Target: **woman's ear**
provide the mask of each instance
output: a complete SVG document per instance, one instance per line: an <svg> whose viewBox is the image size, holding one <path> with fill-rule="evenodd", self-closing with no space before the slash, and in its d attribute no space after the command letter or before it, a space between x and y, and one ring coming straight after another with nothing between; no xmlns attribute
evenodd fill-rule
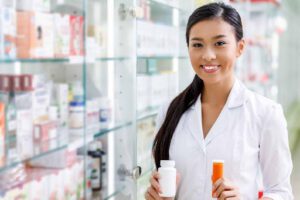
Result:
<svg viewBox="0 0 300 200"><path fill-rule="evenodd" d="M245 40L244 39L240 39L242 40L238 41L237 48L237 54L236 55L237 57L241 56L244 51L245 47L246 43L245 45Z"/></svg>

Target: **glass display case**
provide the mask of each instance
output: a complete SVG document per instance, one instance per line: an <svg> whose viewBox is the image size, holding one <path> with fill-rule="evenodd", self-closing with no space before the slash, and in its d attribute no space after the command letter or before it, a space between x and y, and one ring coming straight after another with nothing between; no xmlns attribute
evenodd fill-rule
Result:
<svg viewBox="0 0 300 200"><path fill-rule="evenodd" d="M245 51L239 60L236 69L237 76L251 89L265 96L277 101L278 97L278 81L279 51L279 42L281 33L285 30L285 25L281 23L280 8L280 1L259 1L253 0L244 2L232 0L231 3L239 12L241 16L244 29L244 38L246 42L246 47Z"/></svg>
<svg viewBox="0 0 300 200"><path fill-rule="evenodd" d="M171 99L192 80L193 73L189 62L185 41L185 27L187 19L193 7L193 1L184 2L176 0L41 0L1 0L0 5L0 101L0 199L57 199L61 200L74 199L141 199L148 184L147 178L153 167L151 159L151 151L155 130L155 119L160 106Z"/></svg>
<svg viewBox="0 0 300 200"><path fill-rule="evenodd" d="M194 73L189 60L185 36L185 30L188 18L194 7L194 1L162 0L139 0L136 5L141 9L143 14L137 16L137 110L137 165L142 167L142 175L138 180L137 195L137 199L144 199L144 194L149 184L149 177L154 169L154 163L152 157L152 145L156 132L155 127L156 123L155 119L160 107L169 102L193 80Z"/></svg>

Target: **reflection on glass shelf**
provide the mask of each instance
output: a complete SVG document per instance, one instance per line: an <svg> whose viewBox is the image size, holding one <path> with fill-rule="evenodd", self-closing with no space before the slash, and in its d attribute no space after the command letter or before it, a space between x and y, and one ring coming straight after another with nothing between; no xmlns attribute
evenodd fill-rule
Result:
<svg viewBox="0 0 300 200"><path fill-rule="evenodd" d="M21 197L28 199L39 199L42 195L44 199L52 199L56 194L60 194L61 199L83 199L83 188L82 184L84 180L83 165L84 167L83 159L79 157L75 157L76 153L69 153L63 150L48 156L48 158L43 158L38 161L34 159L34 162L26 163L21 163L12 168L10 168L4 173L0 173L0 199L17 199ZM63 187L60 186L63 182ZM65 188L69 188L66 191Z"/></svg>
<svg viewBox="0 0 300 200"><path fill-rule="evenodd" d="M5 144L6 148L7 156L6 154L0 166L0 172L9 169L18 165L19 164L45 156L65 148L68 147L68 139L65 137L60 137L40 142L34 142L31 137L31 139L27 138L22 138L22 141L19 142L12 139L8 141L7 139ZM18 149L13 150L16 152L9 152L11 144L17 144Z"/></svg>
<svg viewBox="0 0 300 200"><path fill-rule="evenodd" d="M94 138L97 138L107 134L110 132L112 132L122 128L127 127L133 124L131 123L133 122L124 122L122 123L113 123L111 124L106 128L99 130L95 135L94 133Z"/></svg>
<svg viewBox="0 0 300 200"><path fill-rule="evenodd" d="M189 57L187 56L183 56L167 55L154 55L150 56L138 56L138 59L158 59L156 60L161 59L175 59L173 58L180 59L189 59Z"/></svg>
<svg viewBox="0 0 300 200"><path fill-rule="evenodd" d="M45 59L0 59L0 63L12 63L16 62L27 63L37 63L44 62L42 63L48 62L52 62L50 63L57 62L69 62L69 59L67 58L49 58Z"/></svg>
<svg viewBox="0 0 300 200"><path fill-rule="evenodd" d="M13 63L17 62L24 63L45 63L49 62L54 63L59 63L64 62L72 64L79 64L84 62L91 63L105 61L121 61L125 60L132 59L132 57L102 57L100 58L90 57L87 55L85 60L84 61L84 57L80 56L69 57L65 58L35 58L21 59L15 58L17 59L0 59L0 63Z"/></svg>
<svg viewBox="0 0 300 200"><path fill-rule="evenodd" d="M91 134L86 134L86 140L84 140L84 129L70 129L68 130L60 131L59 137L51 139L41 142L37 141L33 141L32 138L21 138L24 139L20 142L17 141L17 138L6 139L5 144L5 150L6 154L4 158L3 162L0 162L0 172L13 167L24 162L32 161L63 149L67 149L69 151L74 151L79 148L83 146L85 142L88 143L92 141L95 135Z"/></svg>
<svg viewBox="0 0 300 200"><path fill-rule="evenodd" d="M147 109L143 111L138 112L137 117L137 119L138 121L152 117L155 117L158 113L159 105L158 107L154 107Z"/></svg>
<svg viewBox="0 0 300 200"><path fill-rule="evenodd" d="M120 61L132 59L132 57L100 57L102 58L97 58L94 60L99 61L101 62L102 61Z"/></svg>

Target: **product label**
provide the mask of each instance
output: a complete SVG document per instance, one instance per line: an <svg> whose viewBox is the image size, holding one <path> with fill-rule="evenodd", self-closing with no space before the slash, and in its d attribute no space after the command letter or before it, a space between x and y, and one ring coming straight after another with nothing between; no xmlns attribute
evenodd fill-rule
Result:
<svg viewBox="0 0 300 200"><path fill-rule="evenodd" d="M109 120L110 114L110 110L108 109L100 109L100 122L107 122Z"/></svg>

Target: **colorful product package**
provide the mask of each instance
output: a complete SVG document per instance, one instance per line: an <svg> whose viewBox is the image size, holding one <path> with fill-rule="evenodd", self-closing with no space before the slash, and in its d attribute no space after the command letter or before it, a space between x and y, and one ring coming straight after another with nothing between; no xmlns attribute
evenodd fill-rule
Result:
<svg viewBox="0 0 300 200"><path fill-rule="evenodd" d="M84 17L80 16L71 15L70 18L70 56L82 56L83 54L83 18Z"/></svg>
<svg viewBox="0 0 300 200"><path fill-rule="evenodd" d="M18 58L50 58L54 57L54 45L53 16L52 14L35 12L27 11L22 12L17 12L17 54Z"/></svg>

